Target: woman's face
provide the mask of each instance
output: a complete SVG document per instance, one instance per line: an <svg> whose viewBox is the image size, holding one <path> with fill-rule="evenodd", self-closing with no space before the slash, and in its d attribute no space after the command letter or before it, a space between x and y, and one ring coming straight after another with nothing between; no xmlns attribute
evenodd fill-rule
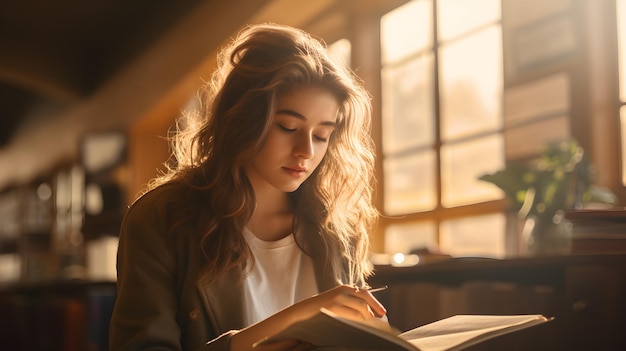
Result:
<svg viewBox="0 0 626 351"><path fill-rule="evenodd" d="M250 165L246 167L247 175L256 191L261 187L270 186L284 192L294 192L307 179L318 166L326 153L330 137L335 127L338 108L337 98L328 91L317 87L305 86L293 90L277 98L272 123L263 146Z"/></svg>

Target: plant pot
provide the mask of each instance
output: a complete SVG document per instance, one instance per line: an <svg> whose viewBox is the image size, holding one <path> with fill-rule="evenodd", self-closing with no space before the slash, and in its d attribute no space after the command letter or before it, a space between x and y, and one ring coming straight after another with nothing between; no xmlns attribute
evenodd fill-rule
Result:
<svg viewBox="0 0 626 351"><path fill-rule="evenodd" d="M524 254L528 256L541 256L564 255L570 252L572 236L572 223L561 215L556 215L550 218L536 217L528 217L525 221L522 231L522 249L525 250Z"/></svg>

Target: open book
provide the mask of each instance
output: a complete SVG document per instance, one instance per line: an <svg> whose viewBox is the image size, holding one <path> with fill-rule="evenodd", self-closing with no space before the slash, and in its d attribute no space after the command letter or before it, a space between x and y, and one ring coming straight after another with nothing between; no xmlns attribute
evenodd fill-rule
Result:
<svg viewBox="0 0 626 351"><path fill-rule="evenodd" d="M551 320L541 315L457 315L444 319L401 333L390 326L385 322L378 320L360 322L343 318L323 308L318 314L309 319L295 323L275 335L258 342L254 345L268 344L280 340L296 339L323 348L394 350L423 351L447 351L460 350L464 348L498 336L516 331Z"/></svg>

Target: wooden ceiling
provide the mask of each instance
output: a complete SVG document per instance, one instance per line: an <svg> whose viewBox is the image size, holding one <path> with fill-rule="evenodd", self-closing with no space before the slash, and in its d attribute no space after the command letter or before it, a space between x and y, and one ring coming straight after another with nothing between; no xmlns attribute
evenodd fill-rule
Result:
<svg viewBox="0 0 626 351"><path fill-rule="evenodd" d="M294 1L290 0L188 0L182 1L154 0L147 2L115 0L60 0L52 2L41 0L0 1L0 190L45 176L61 164L77 159L79 139L85 132L101 129L128 128L147 118L155 111L163 110L163 104L178 109L200 84L217 50L245 24L270 21L306 28L333 5L345 0ZM363 3L378 4L377 0L367 0Z"/></svg>
<svg viewBox="0 0 626 351"><path fill-rule="evenodd" d="M0 148L9 143L15 131L28 122L60 113L91 94L129 62L165 33L185 15L194 9L201 0L172 1L166 0L153 0L148 2L117 0L95 0L85 1L73 0L47 1L0 1Z"/></svg>

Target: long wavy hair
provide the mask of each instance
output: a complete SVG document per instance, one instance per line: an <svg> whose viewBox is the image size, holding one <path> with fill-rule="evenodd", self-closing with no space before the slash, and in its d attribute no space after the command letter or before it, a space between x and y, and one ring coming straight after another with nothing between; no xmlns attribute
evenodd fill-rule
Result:
<svg viewBox="0 0 626 351"><path fill-rule="evenodd" d="M299 246L310 256L322 255L341 283L362 285L371 273L367 260L369 232L379 215L372 204L374 151L370 135L371 111L370 98L357 77L348 69L330 59L323 42L296 28L273 24L247 26L218 56L217 69L200 93L201 107L194 113L185 114L172 138L175 163L167 172L150 184L152 188L165 183L182 183L188 185L189 195L196 201L182 201L176 208L178 222L195 221L201 235L199 239L207 276L216 277L235 267L245 267L250 253L242 233L255 208L255 194L244 170L244 165L255 157L262 147L273 117L275 101L280 94L302 86L316 86L332 92L340 104L335 131L330 138L327 152L317 169L295 192L288 194L294 215L293 229Z"/></svg>

